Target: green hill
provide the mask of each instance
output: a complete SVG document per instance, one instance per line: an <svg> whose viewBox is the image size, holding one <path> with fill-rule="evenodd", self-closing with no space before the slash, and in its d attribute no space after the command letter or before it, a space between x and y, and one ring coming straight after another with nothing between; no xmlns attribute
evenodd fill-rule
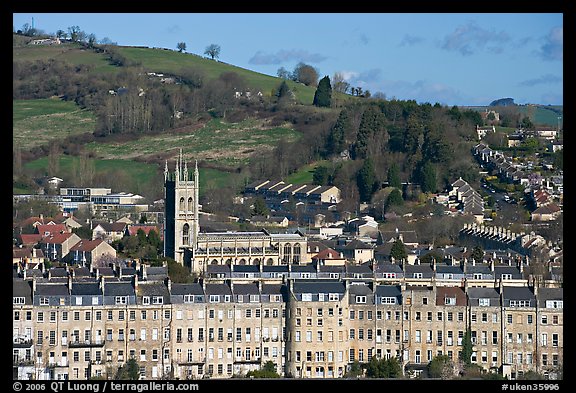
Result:
<svg viewBox="0 0 576 393"><path fill-rule="evenodd" d="M228 72L234 72L246 81L247 86L257 91L261 91L263 95L270 96L273 90L277 89L282 81L280 78L263 74L189 53L183 53L173 50L157 48L113 46L117 51L132 62L138 64L147 72L174 74L185 68L193 68L209 79L216 79L222 74ZM111 73L120 72L122 68L110 64L105 53L98 53L74 43L64 43L60 45L26 45L26 38L14 34L13 47L13 59L18 61L25 60L31 61L36 60L58 59L74 65L84 64L92 66L95 73ZM297 102L307 105L312 104L316 88L292 81L286 81L295 94Z"/></svg>

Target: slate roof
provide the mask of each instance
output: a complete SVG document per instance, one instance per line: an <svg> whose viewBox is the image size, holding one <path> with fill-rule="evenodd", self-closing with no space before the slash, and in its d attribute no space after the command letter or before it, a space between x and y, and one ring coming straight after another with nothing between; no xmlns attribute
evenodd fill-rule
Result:
<svg viewBox="0 0 576 393"><path fill-rule="evenodd" d="M134 288L131 281L125 281L115 282L105 281L104 290L104 296L134 296L135 294Z"/></svg>
<svg viewBox="0 0 576 393"><path fill-rule="evenodd" d="M102 295L102 291L98 282L86 283L78 283L73 281L72 286L71 295Z"/></svg>
<svg viewBox="0 0 576 393"><path fill-rule="evenodd" d="M36 283L36 290L34 294L36 296L65 296L69 295L68 285L64 283Z"/></svg>
<svg viewBox="0 0 576 393"><path fill-rule="evenodd" d="M563 288L538 288L537 296L538 300L538 306L542 308L546 308L546 300L563 300Z"/></svg>
<svg viewBox="0 0 576 393"><path fill-rule="evenodd" d="M197 283L171 283L171 295L205 295L201 284Z"/></svg>
<svg viewBox="0 0 576 393"><path fill-rule="evenodd" d="M220 284L213 283L209 284L206 284L206 286L205 291L206 295L231 295L232 293L230 287L226 284Z"/></svg>
<svg viewBox="0 0 576 393"><path fill-rule="evenodd" d="M490 306L500 306L500 295L498 289L494 288L474 287L469 287L467 291L469 304L472 306L479 306L479 299L490 299Z"/></svg>
<svg viewBox="0 0 576 393"><path fill-rule="evenodd" d="M330 281L326 280L309 282L308 280L304 281L295 280L293 286L293 292L296 293L344 293L346 289L344 284L339 281Z"/></svg>
<svg viewBox="0 0 576 393"><path fill-rule="evenodd" d="M32 290L31 281L19 279L13 279L12 291L13 297L25 297L25 304L28 305L32 304Z"/></svg>

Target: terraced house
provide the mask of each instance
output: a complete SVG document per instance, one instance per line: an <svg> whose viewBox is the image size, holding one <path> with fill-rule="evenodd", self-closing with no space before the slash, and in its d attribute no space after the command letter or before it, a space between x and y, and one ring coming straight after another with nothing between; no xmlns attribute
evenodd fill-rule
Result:
<svg viewBox="0 0 576 393"><path fill-rule="evenodd" d="M113 379L119 367L132 358L138 362L141 378L227 378L261 368L270 359L282 376L300 378L342 378L355 362L366 363L373 357L399 359L406 376L417 376L436 355L445 354L456 362L462 350L466 331L470 330L473 347L471 362L516 379L531 369L554 379L561 370L563 362L563 289L559 287L539 287L532 281L500 276L487 285L485 277L465 277L463 285L436 278L433 267L422 277L403 276L408 267L401 268L396 278L384 276L378 268L370 274L343 269L336 275L315 271L313 266L267 266L286 269L282 273L255 269L246 276L249 265L231 265L229 270L190 284L171 283L166 268L142 266L107 268L54 268L41 272L15 271L13 281L13 361L14 379L83 379L100 376Z"/></svg>

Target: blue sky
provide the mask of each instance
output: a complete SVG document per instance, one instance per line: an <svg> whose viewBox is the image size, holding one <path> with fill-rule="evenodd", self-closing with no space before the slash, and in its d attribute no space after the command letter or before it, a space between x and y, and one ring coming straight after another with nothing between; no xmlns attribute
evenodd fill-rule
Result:
<svg viewBox="0 0 576 393"><path fill-rule="evenodd" d="M98 40L108 38L119 45L138 45L176 49L177 42L186 42L187 52L202 55L209 44L217 44L221 46L220 60L240 67L275 76L280 66L292 72L297 63L302 62L314 66L321 76L342 72L352 86L358 86L373 93L382 92L389 98L406 99L448 105L487 105L495 99L511 97L519 104L529 103L563 105L563 14L559 13L326 13L134 13L19 13L13 15L13 27L17 30L27 23L49 34L75 25L88 34L93 33Z"/></svg>

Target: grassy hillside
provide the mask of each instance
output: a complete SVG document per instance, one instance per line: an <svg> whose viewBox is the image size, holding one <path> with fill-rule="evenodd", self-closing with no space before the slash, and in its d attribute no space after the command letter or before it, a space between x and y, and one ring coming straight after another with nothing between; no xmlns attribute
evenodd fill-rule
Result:
<svg viewBox="0 0 576 393"><path fill-rule="evenodd" d="M162 49L158 49L131 47L118 47L119 53L132 60L141 63L144 68L149 71L165 73L176 73L183 68L192 68L199 71L209 79L215 79L220 75L227 72L234 72L244 79L249 86L259 90L265 95L270 96L272 91L278 88L282 80L276 77L270 76L192 54ZM303 104L312 104L315 91L315 88L291 81L288 81L289 86L295 94L299 102Z"/></svg>
<svg viewBox="0 0 576 393"><path fill-rule="evenodd" d="M116 157L122 157L126 159L141 158L164 158L176 156L181 148L185 158L211 162L224 166L235 167L246 164L251 157L267 150L271 150L281 140L292 141L301 136L289 126L279 127L269 127L262 120L248 119L238 123L228 123L218 119L213 119L201 128L193 130L184 130L177 133L167 133L144 136L136 140L121 142L99 143L94 142L87 144L86 148L92 151L100 158L109 159Z"/></svg>
<svg viewBox="0 0 576 393"><path fill-rule="evenodd" d="M77 105L72 102L66 102L56 98L49 99L25 100L13 100L13 144L27 150L37 146L46 144L53 140L62 139L74 135L93 132L96 123L94 115L89 111L80 109Z"/></svg>
<svg viewBox="0 0 576 393"><path fill-rule="evenodd" d="M199 56L194 54L182 53L172 50L156 48L130 47L116 46L117 51L128 59L138 63L148 72L171 73L176 73L184 68L192 68L197 70L209 79L214 79L226 72L235 72L244 79L250 88L261 91L265 95L270 96L271 92L279 86L282 80L280 78L263 74ZM58 59L74 65L84 64L93 66L93 72L100 73L119 72L123 68L110 65L105 54L85 49L76 44L66 43L59 45L26 45L24 37L13 35L13 60L19 60ZM291 81L287 82L295 94L298 102L307 105L312 104L315 88Z"/></svg>
<svg viewBox="0 0 576 393"><path fill-rule="evenodd" d="M525 116L529 115L534 124L555 127L557 126L558 116L563 116L563 106L554 106L532 105L517 105L515 108L523 115ZM485 106L472 106L463 108L484 112L489 107Z"/></svg>

